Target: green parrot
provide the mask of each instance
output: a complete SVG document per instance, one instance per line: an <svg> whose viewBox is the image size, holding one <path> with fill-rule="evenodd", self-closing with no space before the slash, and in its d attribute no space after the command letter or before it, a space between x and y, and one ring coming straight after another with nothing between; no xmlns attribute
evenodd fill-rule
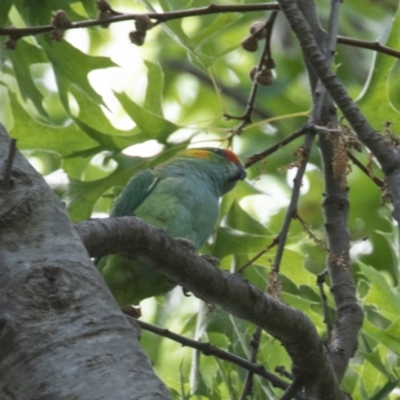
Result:
<svg viewBox="0 0 400 400"><path fill-rule="evenodd" d="M143 170L133 176L115 203L110 214L111 217L134 215L151 225L162 228L173 238L181 238L192 241L197 251L201 247L212 233L218 218L219 208L219 198L232 189L238 180L244 179L246 175L244 167L240 160L232 151L216 148L198 148L182 151L168 161L150 169ZM117 255L109 255L98 260L96 264L121 307L128 305L137 305L142 299L165 294L177 285L153 268L137 260L124 258Z"/></svg>

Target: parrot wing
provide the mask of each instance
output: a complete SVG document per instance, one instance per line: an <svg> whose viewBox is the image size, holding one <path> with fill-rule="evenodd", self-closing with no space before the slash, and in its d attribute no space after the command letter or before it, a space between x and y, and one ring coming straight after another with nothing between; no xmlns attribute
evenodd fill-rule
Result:
<svg viewBox="0 0 400 400"><path fill-rule="evenodd" d="M152 191L160 180L160 179L155 176L149 168L138 173L130 180L117 200L110 214L111 217L127 216L134 215L135 210L146 198ZM102 257L94 261L94 262L98 270L102 270L106 263L107 257Z"/></svg>
<svg viewBox="0 0 400 400"><path fill-rule="evenodd" d="M110 214L112 217L133 215L135 210L146 198L153 190L156 186L160 179L153 174L151 170L147 169L138 173L130 180L120 196L117 200Z"/></svg>

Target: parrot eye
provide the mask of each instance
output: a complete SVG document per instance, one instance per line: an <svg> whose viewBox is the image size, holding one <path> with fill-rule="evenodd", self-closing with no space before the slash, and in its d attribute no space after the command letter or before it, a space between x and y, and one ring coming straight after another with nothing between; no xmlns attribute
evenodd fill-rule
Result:
<svg viewBox="0 0 400 400"><path fill-rule="evenodd" d="M225 154L224 150L219 148L215 148L214 147L213 152L219 155L224 156Z"/></svg>

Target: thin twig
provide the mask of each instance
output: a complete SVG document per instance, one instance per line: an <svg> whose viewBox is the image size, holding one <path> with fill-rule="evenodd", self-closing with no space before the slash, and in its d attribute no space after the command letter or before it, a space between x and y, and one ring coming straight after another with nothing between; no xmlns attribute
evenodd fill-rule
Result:
<svg viewBox="0 0 400 400"><path fill-rule="evenodd" d="M13 162L16 150L16 144L17 140L12 138L9 145L9 149L7 159L5 164L4 171L1 184L4 188L8 188L10 184L11 175L12 167Z"/></svg>
<svg viewBox="0 0 400 400"><path fill-rule="evenodd" d="M260 344L262 329L257 326L254 332L251 340L250 345L252 349L250 358L250 362L256 363ZM252 395L253 383L253 378L254 374L252 371L248 371L246 375L245 381L240 398L240 400L246 400L247 396Z"/></svg>
<svg viewBox="0 0 400 400"><path fill-rule="evenodd" d="M331 254L330 250L321 238L318 237L312 230L305 220L299 215L297 211L293 214L293 219L295 219L300 222L301 225L304 230L308 235L311 240L322 249L328 253L329 256Z"/></svg>
<svg viewBox="0 0 400 400"><path fill-rule="evenodd" d="M380 179L375 176L371 176L371 174L367 168L349 151L348 150L347 154L350 160L366 175L380 188L381 188L384 186L384 182Z"/></svg>
<svg viewBox="0 0 400 400"><path fill-rule="evenodd" d="M275 368L275 372L276 372L282 376L288 379L293 380L294 380L293 374L287 371L286 370L284 366L278 366Z"/></svg>
<svg viewBox="0 0 400 400"><path fill-rule="evenodd" d="M307 127L307 133L302 150L301 161L294 182L295 182L292 193L291 201L280 232L278 236L266 249L269 250L273 245L278 244L278 247L273 266L271 270L270 279L266 289L273 297L279 295L278 291L277 278L286 240L287 235L292 218L296 213L298 200L303 177L307 164L313 140L316 132L311 128ZM241 399L244 399L243 394L244 393L250 393L253 376L249 373L246 378L246 382ZM257 341L252 344L253 351L251 356L256 359L259 348L259 336ZM257 327L253 337L257 338L257 335L261 335L261 329ZM303 132L302 129L306 129L304 127L297 132Z"/></svg>
<svg viewBox="0 0 400 400"><path fill-rule="evenodd" d="M197 78L208 86L214 88L213 82L207 74L202 71L198 69L190 63L184 60L170 59L165 61L162 65L175 71L178 70L188 73ZM246 107L248 100L246 93L240 89L234 88L230 86L226 85L222 82L215 79L215 84L222 93L236 101L240 106ZM267 112L264 108L254 107L253 112L258 115L262 120L267 119L271 117L271 114Z"/></svg>
<svg viewBox="0 0 400 400"><path fill-rule="evenodd" d="M278 238L278 248L272 268L273 272L277 275L279 271L281 261L283 254L287 236L291 221L296 214L298 201L302 184L302 180L305 172L315 134L314 130L309 128L308 132L307 132L302 150L302 157L300 161L300 166L297 171L292 192L291 200Z"/></svg>
<svg viewBox="0 0 400 400"><path fill-rule="evenodd" d="M289 386L287 382L284 381L275 375L268 371L261 365L250 362L233 354L218 348L207 342L201 342L186 338L170 331L153 325L140 320L135 320L140 327L145 330L180 343L181 345L190 347L200 351L207 356L213 356L232 363L252 372L270 381L273 386L285 390ZM302 400L306 398L302 395L296 398ZM131 318L129 314L126 314Z"/></svg>
<svg viewBox="0 0 400 400"><path fill-rule="evenodd" d="M257 162L272 154L281 148L299 137L304 135L310 129L310 125L305 125L295 132L279 142L265 150L261 152L248 157L245 163L245 167L248 168L253 165Z"/></svg>
<svg viewBox="0 0 400 400"><path fill-rule="evenodd" d="M278 11L273 11L270 16L266 24L267 34L265 39L266 41L266 48L267 50L266 55L267 63L268 65L268 61L272 61L271 46L271 39L273 30L273 26L275 22L276 18L278 14Z"/></svg>
<svg viewBox="0 0 400 400"><path fill-rule="evenodd" d="M326 46L324 50L326 61L326 65L330 66L333 60L336 50L336 38L338 30L338 25L337 23L339 15L339 6L337 1L331 1L331 11L330 9ZM313 94L314 102L311 119L311 122L315 124L321 120L322 113L325 102L325 97L327 93L326 89L319 79Z"/></svg>
<svg viewBox="0 0 400 400"><path fill-rule="evenodd" d="M229 119L237 119L242 121L237 127L232 129L232 137L236 134L240 134L245 126L251 123L251 116L254 108L258 87L259 86L256 80L257 79L253 79L251 88L245 112L242 116L236 117L225 114L225 117ZM259 62L257 66L257 71L260 71L263 66L265 62L266 58L271 59L270 39L274 23L277 15L277 11L271 13L265 27L267 31L267 35L262 53Z"/></svg>
<svg viewBox="0 0 400 400"><path fill-rule="evenodd" d="M302 389L303 384L301 380L299 379L295 379L291 385L286 389L280 400L290 400L294 398L295 398L296 394Z"/></svg>
<svg viewBox="0 0 400 400"><path fill-rule="evenodd" d="M324 290L324 285L326 277L328 274L328 270L324 270L324 271L318 274L317 277L317 283L320 293L321 305L322 303L324 317L324 321L326 325L327 333L327 341L330 342L331 338L331 334L333 327L329 311L329 308L327 302L327 297Z"/></svg>
<svg viewBox="0 0 400 400"><path fill-rule="evenodd" d="M352 38L341 36L337 36L337 43L350 46L372 50L398 58L400 58L400 51L380 44L378 40L373 42Z"/></svg>
<svg viewBox="0 0 400 400"><path fill-rule="evenodd" d="M70 27L66 27L65 30L66 30L96 26L102 26L105 22L109 24L123 21L134 20L140 15L146 15L151 19L157 20L156 24L163 23L171 20L188 17L231 12L249 12L275 10L279 10L279 7L277 3L262 3L260 4L238 5L211 5L206 7L196 8L186 10L174 11L159 13L135 14L131 14L113 15L106 19L96 19L83 21L72 23ZM0 28L0 36L4 36L11 35L19 37L49 32L54 29L54 25L43 25L43 26L20 28Z"/></svg>
<svg viewBox="0 0 400 400"><path fill-rule="evenodd" d="M75 22L64 30L75 29L96 26L101 26L106 22L109 24L130 20L135 20L138 15L147 15L152 19L156 20L154 26L171 20L188 17L214 14L228 12L247 12L280 10L278 3L263 3L259 4L239 5L213 5L206 7L192 9L179 11L174 11L162 13L130 14L116 13L106 20L102 19L97 19ZM400 58L400 51L380 44L379 41L366 41L354 38L341 36L337 36L337 41L339 44L372 50L398 58ZM51 25L43 25L43 26L20 28L9 27L7 28L0 28L0 36L14 36L18 38L31 35L35 35L52 31L55 28Z"/></svg>
<svg viewBox="0 0 400 400"><path fill-rule="evenodd" d="M266 253L273 247L278 243L278 238L274 238L272 242L265 248L258 253L252 258L238 269L234 272L238 274L242 274L244 270L254 263L256 260Z"/></svg>

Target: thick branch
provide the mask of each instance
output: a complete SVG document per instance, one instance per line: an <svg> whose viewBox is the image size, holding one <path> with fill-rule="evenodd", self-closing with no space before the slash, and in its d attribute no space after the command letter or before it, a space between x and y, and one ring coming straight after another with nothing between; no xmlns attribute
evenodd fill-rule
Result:
<svg viewBox="0 0 400 400"><path fill-rule="evenodd" d="M152 369L151 364L137 340L137 335L127 321L91 262L83 245L71 224L64 206L25 158L17 151L10 166L9 186L0 185L0 353L1 399L125 399L133 397L143 399L171 399L170 395ZM0 166L8 159L10 140L0 124Z"/></svg>
<svg viewBox="0 0 400 400"><path fill-rule="evenodd" d="M171 238L162 230L148 225L134 217L122 217L87 221L76 224L75 226L91 257L100 257L111 253L138 258L157 269L170 279L189 290L198 297L206 301L220 306L232 314L260 326L282 342L292 359L294 372L310 388L317 380L330 395L325 399L344 399L327 358L327 353L311 321L301 312L263 293L239 276L216 268Z"/></svg>
<svg viewBox="0 0 400 400"><path fill-rule="evenodd" d="M326 232L330 251L327 261L327 265L331 278L333 295L337 309L335 325L333 332L333 339L330 343L330 359L334 370L339 381L341 380L347 368L349 360L357 349L357 339L362 320L362 312L357 302L354 283L352 278L349 254L349 235L347 227L348 209L348 192L344 184L346 171L338 174L333 171L333 165L335 153L335 145L334 141L322 133L319 137L319 144L323 165L325 188L325 199L323 205ZM308 59L310 81L315 97L313 115L316 120L321 121L322 125L337 126L337 118L331 96L326 95L326 88L317 84L318 78L315 73L313 64ZM332 0L328 32L324 41L319 40L318 44L326 59L325 62L328 69L335 53L339 14L340 0ZM313 1L305 0L299 3L301 11L306 18L314 37L322 37ZM305 6L314 11L305 13L303 9Z"/></svg>
<svg viewBox="0 0 400 400"><path fill-rule="evenodd" d="M361 141L368 147L380 163L387 178L392 197L394 208L394 216L400 226L400 157L398 149L392 148L382 135L378 134L367 121L359 109L349 96L339 79L332 73L326 63L325 57L320 50L316 42L308 24L298 7L296 2L289 0L279 0L279 3L300 43L305 57L311 65L319 79L320 79L335 102L351 125Z"/></svg>

